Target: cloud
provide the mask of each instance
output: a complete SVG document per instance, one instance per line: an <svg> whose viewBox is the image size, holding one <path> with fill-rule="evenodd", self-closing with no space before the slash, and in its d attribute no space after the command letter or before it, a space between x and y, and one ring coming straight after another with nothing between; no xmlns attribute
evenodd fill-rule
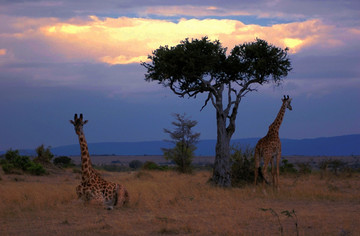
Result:
<svg viewBox="0 0 360 236"><path fill-rule="evenodd" d="M196 17L217 16L247 16L251 15L248 11L233 10L227 9L216 6L207 6L185 5L176 5L174 6L160 6L148 7L138 14L145 16L151 15L170 16L187 16Z"/></svg>
<svg viewBox="0 0 360 236"><path fill-rule="evenodd" d="M0 20L5 23L0 25L0 64L3 74L2 78L21 77L26 78L25 83L38 85L53 86L75 86L81 84L83 89L104 91L110 96L134 95L138 91L143 92L150 87L142 82L144 71L140 70L139 62L147 60L147 55L160 46L165 45L173 46L185 38L199 38L206 35L212 40L219 39L225 47L231 48L240 43L252 41L257 37L264 39L277 46L290 48L291 58L303 58L294 62L294 72L291 76L299 80L305 80L309 78L356 78L360 73L356 66L359 62L359 48L360 31L353 27L339 27L327 24L318 19L264 26L256 24L245 24L239 20L229 19L187 19L183 18L176 21L164 19L157 19L126 17L113 18L92 16L85 18L62 19L53 17L43 18L15 17L0 15ZM204 10L208 12L219 11L219 7L214 6ZM301 93L305 93L306 86L297 85ZM127 71L127 65L139 72L133 73ZM336 86L335 82L331 83L333 90ZM101 73L88 68L97 68ZM313 55L324 55L318 59ZM193 11L199 11L194 6ZM156 91L155 86L151 91Z"/></svg>
<svg viewBox="0 0 360 236"><path fill-rule="evenodd" d="M25 18L15 19L10 19L12 32L0 34L0 40L6 40L13 45L17 44L13 40L37 49L35 41L40 42L51 54L45 56L55 60L101 62L111 64L122 64L137 63L146 60L148 54L160 46L168 45L172 46L177 44L185 38L199 38L207 35L211 40L219 39L225 47L231 48L237 44L252 41L257 37L264 39L277 46L290 48L290 52L297 53L311 46L317 45L321 47L329 48L343 46L345 39L333 36L338 32L336 28L324 24L319 20L313 20L268 26L247 25L237 20L215 19L181 19L176 22L166 20L122 17L118 18L99 18L93 15L87 19L72 19L64 21L60 19L52 18L29 19ZM348 38L352 35L359 35L355 28L347 31ZM34 55L43 54L44 52L37 51ZM20 57L22 55L14 55Z"/></svg>

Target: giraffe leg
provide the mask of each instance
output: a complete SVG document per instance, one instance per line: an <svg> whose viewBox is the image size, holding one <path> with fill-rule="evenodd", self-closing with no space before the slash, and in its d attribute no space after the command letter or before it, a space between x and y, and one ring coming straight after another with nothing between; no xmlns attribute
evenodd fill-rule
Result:
<svg viewBox="0 0 360 236"><path fill-rule="evenodd" d="M105 199L103 195L100 191L97 190L92 196L92 198L90 200L91 203L95 205L102 206L100 205L104 205L105 201ZM107 209L109 209L108 207Z"/></svg>
<svg viewBox="0 0 360 236"><path fill-rule="evenodd" d="M83 195L83 189L81 185L78 185L76 188L76 193L78 197L78 199L81 199Z"/></svg>
<svg viewBox="0 0 360 236"><path fill-rule="evenodd" d="M257 179L259 170L260 162L259 157L260 159L259 154L257 150L255 150L254 159L255 164L254 171L254 184L256 187L257 183Z"/></svg>
<svg viewBox="0 0 360 236"><path fill-rule="evenodd" d="M262 170L263 179L263 183L262 185L264 194L267 195L265 188L265 183L267 182L266 179L268 177L267 170L269 163L270 159L271 161L271 156L269 155L264 155L264 164Z"/></svg>
<svg viewBox="0 0 360 236"><path fill-rule="evenodd" d="M276 157L277 156L273 156L271 161L272 165L271 169L273 182L272 185L273 183L273 189L275 189L277 185L276 169L277 168L276 166L277 164L275 163L277 163L275 159Z"/></svg>
<svg viewBox="0 0 360 236"><path fill-rule="evenodd" d="M116 184L109 184L111 185L106 185L102 191L103 193L103 203L105 206L107 210L112 210L115 205L117 204L118 196L117 192L118 188L118 185Z"/></svg>
<svg viewBox="0 0 360 236"><path fill-rule="evenodd" d="M276 161L276 187L278 191L280 189L279 184L279 172L280 174L279 168L281 157L281 151L277 154Z"/></svg>
<svg viewBox="0 0 360 236"><path fill-rule="evenodd" d="M119 184L118 194L118 198L119 206L123 206L129 204L129 195L127 190L124 186L120 185Z"/></svg>

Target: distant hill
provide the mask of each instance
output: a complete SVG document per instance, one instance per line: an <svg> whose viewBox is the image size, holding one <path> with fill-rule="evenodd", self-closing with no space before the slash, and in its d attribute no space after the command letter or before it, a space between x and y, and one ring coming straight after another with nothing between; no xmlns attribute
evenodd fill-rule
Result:
<svg viewBox="0 0 360 236"><path fill-rule="evenodd" d="M320 155L329 156L339 156L360 155L360 134L355 135L351 135L331 137L307 139L282 139L282 154L286 156L293 155L316 156ZM161 148L166 148L171 147L171 143L163 141L151 141L147 142L122 142L100 143L89 143L89 150L92 155L143 155L162 155ZM215 155L215 148L216 140L202 140L197 145L196 155L203 156L211 156ZM80 155L80 148L78 144L75 145L63 146L52 148L52 152L57 155ZM248 146L254 147L259 139L260 138L247 138L243 139L236 139L232 140L232 144L239 144L243 147Z"/></svg>
<svg viewBox="0 0 360 236"><path fill-rule="evenodd" d="M285 156L295 155L312 156L343 156L360 155L360 134L350 135L331 137L304 139L282 139L282 155ZM149 141L147 142L117 142L95 143L89 143L89 151L91 155L162 155L162 151L161 148L167 148L172 146L171 143L163 141ZM201 156L214 156L216 140L202 140L197 145L196 155ZM80 155L80 149L79 144L72 144L74 145L61 146L52 148L51 151L56 155L76 156ZM232 140L232 144L239 144L243 147L249 146L254 147L259 139L260 138L247 138L243 139L236 139ZM21 150L22 155L34 155L36 151L32 150Z"/></svg>

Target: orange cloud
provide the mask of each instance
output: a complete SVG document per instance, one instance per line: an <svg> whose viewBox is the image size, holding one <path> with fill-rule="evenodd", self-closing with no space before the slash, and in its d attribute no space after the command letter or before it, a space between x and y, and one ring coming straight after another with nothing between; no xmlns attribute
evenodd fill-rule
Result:
<svg viewBox="0 0 360 236"><path fill-rule="evenodd" d="M5 49L0 49L0 56L6 55L7 54L7 50Z"/></svg>
<svg viewBox="0 0 360 236"><path fill-rule="evenodd" d="M108 18L101 20L93 16L90 21L80 25L59 22L53 25L45 26L41 30L46 38L54 44L64 54L69 57L86 57L111 64L122 64L135 63L146 60L148 53L162 45L175 45L181 40L187 37L200 37L206 35L212 38L219 38L222 34L227 35L231 35L235 29L236 22L229 20L214 20L210 19L206 20L187 20L183 19L176 23L168 21L144 19L142 18L128 18L124 17L116 19Z"/></svg>
<svg viewBox="0 0 360 236"><path fill-rule="evenodd" d="M87 19L73 19L66 21L54 18L33 19L27 20L22 18L23 24L16 22L12 25L18 29L14 35L21 35L22 40L29 38L35 39L39 38L49 46L54 54L81 61L92 61L110 64L123 64L136 63L147 60L147 55L160 46L165 45L173 46L186 38L199 38L206 35L212 40L219 39L225 47L231 48L240 43L253 41L257 38L265 39L274 45L281 47L289 47L291 53L297 53L309 46L316 45L325 45L329 47L337 47L343 42L334 36L334 28L325 25L319 20L313 20L268 26L252 25L246 25L237 20L219 19L181 19L177 22L162 20L124 17L116 18L100 18L92 16ZM216 10L216 8L210 7L206 10ZM356 30L348 31L357 34Z"/></svg>

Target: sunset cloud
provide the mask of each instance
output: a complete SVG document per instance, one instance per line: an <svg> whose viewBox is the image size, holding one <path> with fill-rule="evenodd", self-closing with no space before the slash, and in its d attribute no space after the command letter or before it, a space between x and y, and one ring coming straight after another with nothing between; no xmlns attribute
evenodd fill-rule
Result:
<svg viewBox="0 0 360 236"><path fill-rule="evenodd" d="M53 49L53 51L65 57L98 62L104 62L110 64L123 64L136 63L146 60L147 56L155 49L162 45L167 45L172 46L177 44L182 40L186 38L199 38L206 35L212 40L218 39L227 47L232 48L234 45L255 40L255 38L262 38L277 46L290 48L290 52L297 53L305 47L319 43L326 44L330 47L336 45L336 40L328 36L332 29L318 20L311 20L303 22L298 22L286 24L279 24L270 26L248 25L236 20L229 20L207 19L202 20L194 19L182 19L177 22L173 22L166 20L160 20L140 18L130 18L126 17L114 18L100 18L93 16L86 21L77 22L57 20L46 24L39 19L39 28L30 31L24 30L20 35L32 34L45 40Z"/></svg>
<svg viewBox="0 0 360 236"><path fill-rule="evenodd" d="M121 17L117 18L91 16L87 18L74 18L67 20L63 20L55 18L45 18L33 19L21 18L17 20L8 17L11 32L0 34L0 38L10 41L14 39L24 44L30 44L28 50L36 49L36 44L46 45L49 49L44 56L41 51L36 51L35 54L56 60L93 62L104 63L112 65L138 63L142 61L146 61L149 54L160 46L168 45L173 46L186 38L200 38L207 35L211 40L219 39L225 47L232 48L237 44L253 41L257 38L265 39L272 44L283 48L288 47L291 53L298 53L307 48L317 46L321 48L334 48L343 46L347 39L338 37L340 31L336 27L327 25L320 20L314 19L305 21L282 24L276 24L269 26L263 26L255 24L245 24L239 20L223 19L181 19L175 22L167 20L140 18ZM355 29L346 29L346 35L354 35L359 39L359 31ZM207 7L204 11L217 11L218 7ZM5 55L7 51L3 48L0 55ZM14 48L14 58L19 57L16 52Z"/></svg>
<svg viewBox="0 0 360 236"><path fill-rule="evenodd" d="M7 52L6 49L1 49L0 47L0 56L6 55Z"/></svg>

